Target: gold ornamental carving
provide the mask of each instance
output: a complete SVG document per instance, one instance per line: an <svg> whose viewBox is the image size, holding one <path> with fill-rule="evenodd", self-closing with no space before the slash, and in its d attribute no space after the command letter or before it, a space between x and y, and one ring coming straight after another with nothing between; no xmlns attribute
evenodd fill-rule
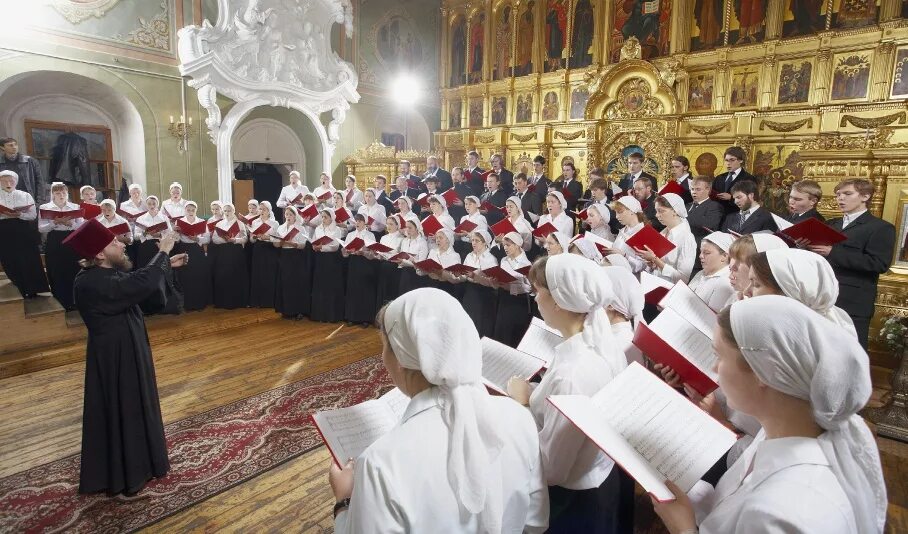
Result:
<svg viewBox="0 0 908 534"><path fill-rule="evenodd" d="M768 120L761 120L759 128L760 131L767 129L777 132L781 132L783 133L795 131L805 126L812 128L813 126L813 118L807 118L802 120L788 123Z"/></svg>
<svg viewBox="0 0 908 534"><path fill-rule="evenodd" d="M491 143L495 141L495 135L491 134L487 135L482 135L476 134L474 137L475 141L479 143L487 144Z"/></svg>
<svg viewBox="0 0 908 534"><path fill-rule="evenodd" d="M537 132L533 132L528 134L523 135L515 133L511 133L510 138L515 141L522 143L528 142L537 139Z"/></svg>
<svg viewBox="0 0 908 534"><path fill-rule="evenodd" d="M345 163L368 161L387 159L395 159L396 155L396 149L392 146L387 146L376 140L367 147L358 149L350 156L345 159Z"/></svg>
<svg viewBox="0 0 908 534"><path fill-rule="evenodd" d="M852 115L845 115L841 118L840 127L846 127L849 123L858 128L865 129L872 129L890 125L898 120L898 124L906 124L906 112L902 111L881 117L871 118L860 117Z"/></svg>
<svg viewBox="0 0 908 534"><path fill-rule="evenodd" d="M891 143L890 139L894 133L891 129L883 128L874 131L870 131L865 135L843 136L838 133L824 134L801 142L801 149L806 150L857 149L892 148L908 148L908 143Z"/></svg>
<svg viewBox="0 0 908 534"><path fill-rule="evenodd" d="M630 59L636 59L638 60L642 58L642 49L638 39L632 35L623 43L620 53L620 60L622 61Z"/></svg>
<svg viewBox="0 0 908 534"><path fill-rule="evenodd" d="M698 133L702 135L712 135L725 130L729 129L729 125L727 122L723 122L723 123L711 125L702 125L688 124L688 130Z"/></svg>
<svg viewBox="0 0 908 534"><path fill-rule="evenodd" d="M562 139L567 141L571 141L586 136L585 130L580 130L570 133L556 131L554 134L555 139Z"/></svg>
<svg viewBox="0 0 908 534"><path fill-rule="evenodd" d="M632 78L621 85L617 93L616 101L610 104L605 111L604 118L614 120L633 119L645 117L656 117L664 114L664 108L661 102L652 96L649 83L640 78Z"/></svg>

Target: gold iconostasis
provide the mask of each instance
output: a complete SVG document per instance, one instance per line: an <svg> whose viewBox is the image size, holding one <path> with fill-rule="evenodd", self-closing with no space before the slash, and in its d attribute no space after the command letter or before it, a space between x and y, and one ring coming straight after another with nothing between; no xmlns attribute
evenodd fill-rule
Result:
<svg viewBox="0 0 908 534"><path fill-rule="evenodd" d="M892 271L881 279L877 316L908 313L908 52L908 0L519 0L483 1L444 0L440 38L441 131L434 133L434 149L447 168L464 164L466 151L477 150L485 168L492 153L503 154L506 167L516 171L531 169L532 158L541 154L549 161L547 173L553 180L559 176L561 161L573 160L583 181L589 169L600 165L611 174L624 173L624 155L638 150L646 154L646 166L664 182L672 155L686 155L695 174L712 175L724 172L723 152L730 145L742 146L748 154L746 168L761 179L763 204L780 213L785 211L790 183L803 177L818 180L827 194L819 207L826 216L837 215L831 188L841 179L854 176L870 178L879 187L871 211L897 225L898 239ZM365 147L347 160L350 171L368 168L370 150Z"/></svg>

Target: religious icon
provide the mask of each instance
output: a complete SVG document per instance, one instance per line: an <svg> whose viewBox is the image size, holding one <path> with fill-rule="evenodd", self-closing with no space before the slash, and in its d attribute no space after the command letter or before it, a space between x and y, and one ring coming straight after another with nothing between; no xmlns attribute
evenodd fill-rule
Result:
<svg viewBox="0 0 908 534"><path fill-rule="evenodd" d="M454 87L461 85L465 82L466 37L465 35L466 27L466 22L462 16L455 20L452 26L450 70L450 86Z"/></svg>
<svg viewBox="0 0 908 534"><path fill-rule="evenodd" d="M794 60L796 61L787 62L780 64L780 72L777 103L782 104L805 103L809 100L809 94L812 70L812 62L805 60Z"/></svg>
<svg viewBox="0 0 908 534"><path fill-rule="evenodd" d="M469 83L477 83L482 81L483 58L484 44L484 22L485 17L483 13L477 13L473 18L470 25L470 46Z"/></svg>
<svg viewBox="0 0 908 534"><path fill-rule="evenodd" d="M759 81L759 66L750 65L732 69L731 84L730 107L734 108L751 107L756 106L758 93Z"/></svg>
<svg viewBox="0 0 908 534"><path fill-rule="evenodd" d="M695 0L694 15L691 27L691 50L696 51L712 49L722 44L723 40L722 30L724 15L722 0Z"/></svg>
<svg viewBox="0 0 908 534"><path fill-rule="evenodd" d="M705 176L714 177L718 164L718 159L715 154L708 152L704 152L697 157L695 161L695 168L699 176Z"/></svg>
<svg viewBox="0 0 908 534"><path fill-rule="evenodd" d="M832 27L837 28L853 28L865 26L876 23L878 12L876 0L845 0L839 3L835 3L833 8Z"/></svg>
<svg viewBox="0 0 908 534"><path fill-rule="evenodd" d="M575 12L573 22L573 32L571 44L571 54L569 62L571 68L582 68L591 65L593 58L590 49L592 47L594 31L594 15L592 6L590 0L579 0L575 8Z"/></svg>
<svg viewBox="0 0 908 534"><path fill-rule="evenodd" d="M531 121L533 104L533 97L530 93L522 95L518 95L517 102L515 123L526 123Z"/></svg>
<svg viewBox="0 0 908 534"><path fill-rule="evenodd" d="M898 253L896 258L895 265L904 268L908 268L908 202L902 199L899 208L899 227L897 228L898 234L898 239L896 248Z"/></svg>
<svg viewBox="0 0 908 534"><path fill-rule="evenodd" d="M787 9L783 15L783 37L788 37L802 35L810 35L824 30L826 17L825 10L826 2L823 0L787 0Z"/></svg>
<svg viewBox="0 0 908 534"><path fill-rule="evenodd" d="M734 44L745 44L761 42L763 40L767 0L735 0L733 3L733 18L729 26L729 43Z"/></svg>
<svg viewBox="0 0 908 534"><path fill-rule="evenodd" d="M897 50L893 75L891 94L892 98L908 96L908 48L901 48Z"/></svg>
<svg viewBox="0 0 908 534"><path fill-rule="evenodd" d="M387 21L381 24L376 31L376 48L377 54L382 63L397 70L413 70L423 62L423 53L422 44L416 33L412 23L408 20L398 15L392 15Z"/></svg>
<svg viewBox="0 0 908 534"><path fill-rule="evenodd" d="M833 62L834 68L831 95L831 99L838 100L863 98L867 95L871 64L871 53L855 53L851 54L836 55Z"/></svg>
<svg viewBox="0 0 908 534"><path fill-rule="evenodd" d="M550 72L555 71L564 67L564 63L562 59L566 43L567 19L567 13L568 7L565 0L549 0L547 5L545 23L546 21L546 59L545 72Z"/></svg>
<svg viewBox="0 0 908 534"><path fill-rule="evenodd" d="M709 110L712 106L714 81L714 74L693 74L690 78L688 105L688 111L698 111Z"/></svg>
<svg viewBox="0 0 908 534"><path fill-rule="evenodd" d="M523 76L531 73L533 69L532 63L534 39L534 25L533 12L535 5L535 1L531 0L522 9L518 17L517 28L517 45L514 74L516 76Z"/></svg>
<svg viewBox="0 0 908 534"><path fill-rule="evenodd" d="M502 96L503 97L492 97L492 105L491 114L492 118L491 125L498 125L505 124L507 120L507 98Z"/></svg>
<svg viewBox="0 0 908 534"><path fill-rule="evenodd" d="M552 121L558 119L559 105L559 101L557 93L553 91L551 91L545 94L542 112L542 121Z"/></svg>
<svg viewBox="0 0 908 534"><path fill-rule="evenodd" d="M461 100L454 100L449 102L448 107L448 129L459 129L461 126L462 102Z"/></svg>
<svg viewBox="0 0 908 534"><path fill-rule="evenodd" d="M510 6L505 6L502 10L500 15L499 22L495 35L495 55L494 74L493 79L499 80L510 76L512 30L511 19L512 10Z"/></svg>
<svg viewBox="0 0 908 534"><path fill-rule="evenodd" d="M483 99L479 98L475 98L469 100L469 127L479 127L483 126Z"/></svg>
<svg viewBox="0 0 908 534"><path fill-rule="evenodd" d="M672 3L668 0L616 0L615 20L612 32L611 50L613 50L612 61L618 61L620 57L620 49L624 42L631 36L636 37L642 49L642 59L649 59L668 54L670 42L671 8Z"/></svg>
<svg viewBox="0 0 908 534"><path fill-rule="evenodd" d="M582 119L584 118L586 106L588 102L590 94L587 88L581 87L573 90L571 96L571 100L570 119Z"/></svg>

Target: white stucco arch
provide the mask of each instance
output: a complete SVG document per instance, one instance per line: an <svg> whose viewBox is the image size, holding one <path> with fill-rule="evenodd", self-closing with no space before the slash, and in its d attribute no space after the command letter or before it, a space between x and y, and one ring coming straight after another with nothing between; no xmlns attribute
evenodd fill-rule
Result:
<svg viewBox="0 0 908 534"><path fill-rule="evenodd" d="M232 144L232 155L234 161L252 161L291 165L294 170L304 170L306 163L306 152L303 142L294 130L283 122L268 118L257 118L252 120L242 121L235 131ZM259 153L267 155L266 159L259 157Z"/></svg>

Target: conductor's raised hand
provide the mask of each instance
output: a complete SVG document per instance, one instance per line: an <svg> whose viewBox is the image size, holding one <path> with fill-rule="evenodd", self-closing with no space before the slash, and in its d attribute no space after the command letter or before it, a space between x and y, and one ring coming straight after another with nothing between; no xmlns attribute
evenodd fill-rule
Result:
<svg viewBox="0 0 908 534"><path fill-rule="evenodd" d="M182 253L172 256L170 259L170 264L172 268L178 268L183 266L188 263L188 253Z"/></svg>
<svg viewBox="0 0 908 534"><path fill-rule="evenodd" d="M163 234L158 244L159 251L169 254L172 250L175 244L178 239L178 236L175 232L169 231Z"/></svg>

